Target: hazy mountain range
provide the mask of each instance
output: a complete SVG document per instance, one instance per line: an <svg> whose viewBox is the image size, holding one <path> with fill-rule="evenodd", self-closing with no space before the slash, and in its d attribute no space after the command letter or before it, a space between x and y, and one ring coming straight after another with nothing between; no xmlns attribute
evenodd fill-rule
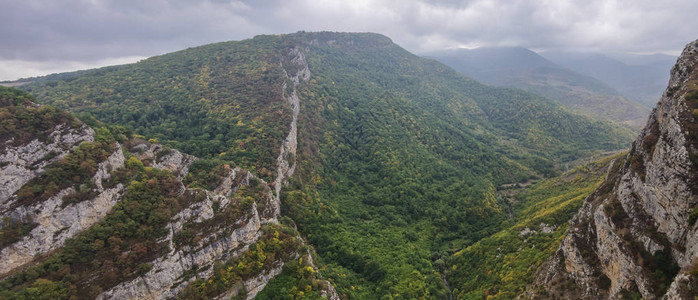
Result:
<svg viewBox="0 0 698 300"><path fill-rule="evenodd" d="M672 82L648 118L648 109L632 101L602 80L573 71L523 48L501 48L435 53L444 63L412 54L381 34L368 33L302 32L203 45L153 57L135 63L27 79L0 89L0 299L214 299L511 299L519 297L558 298L692 298L698 294L698 190L698 59L696 43L689 44L672 73ZM645 124L638 136L633 129Z"/></svg>
<svg viewBox="0 0 698 300"><path fill-rule="evenodd" d="M668 62L672 57L658 55L654 56L627 56L628 60L645 63L641 66L629 66L602 55L588 54L546 53L557 58L552 61L528 49L517 47L503 48L454 49L423 54L427 57L432 57L479 81L490 84L524 89L555 100L575 111L595 117L622 123L637 129L642 127L649 112L647 99L657 99L668 79ZM640 92L627 86L632 82L643 86ZM615 87L622 86L624 91L633 91L632 96L626 96ZM635 81L625 78L628 73L633 73L634 77L644 79ZM606 64L612 60L615 64ZM610 68L614 72L606 72ZM613 87L607 80L614 83Z"/></svg>
<svg viewBox="0 0 698 300"><path fill-rule="evenodd" d="M622 54L609 55L572 52L555 52L551 51L539 53L545 58L559 65L584 75L590 76L602 81L630 99L650 108L654 107L666 86L669 79L669 71L676 62L676 57L662 54L644 55Z"/></svg>

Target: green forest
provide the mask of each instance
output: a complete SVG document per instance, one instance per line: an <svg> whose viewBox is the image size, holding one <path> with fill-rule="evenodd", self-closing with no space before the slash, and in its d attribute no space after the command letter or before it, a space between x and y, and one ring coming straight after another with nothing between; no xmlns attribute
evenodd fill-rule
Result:
<svg viewBox="0 0 698 300"><path fill-rule="evenodd" d="M186 181L190 187L212 188L228 165L248 168L268 183L274 179L279 148L289 129L292 114L281 87L285 83L283 56L290 48L303 49L311 74L310 80L301 82L296 172L282 192L282 214L290 218L317 253L316 262L320 272L335 286L339 294L351 299L449 299L445 278L458 298L507 297L523 286L533 273L524 267L542 263L545 252L521 253L509 274L484 264L476 265L468 259L488 258L504 239L507 252L527 242L550 251L565 229L563 224L597 183L602 162L567 173L580 180L544 181L518 195L515 207L499 193L502 186L558 176L564 164L589 155L626 148L634 135L626 128L574 114L552 101L523 91L487 86L474 81L433 60L417 57L377 34L343 34L326 32L257 37L246 41L212 44L147 59L138 63L39 79L20 88L35 94L38 102L73 111L81 119L93 118L205 159L193 165ZM296 296L307 286L310 297L316 291L300 263L292 263L266 287L271 291L285 291ZM552 235L537 234L523 241L516 234L523 227L537 228L539 222L558 226ZM217 280L224 283L247 272L230 269L239 261L230 261L216 268ZM187 291L193 295L211 295L219 288L205 282ZM69 260L52 267L41 264L36 274L51 274L74 262ZM164 184L168 175L138 170L136 180L155 178ZM170 212L175 201L163 195L157 204ZM38 275L12 283L29 288ZM142 267L138 258L123 266L132 270ZM85 259L99 257L104 250L92 249ZM163 190L135 190L131 193L167 193ZM267 253L266 246L285 247L267 242L259 248ZM148 221L157 236L159 223ZM240 258L243 265L256 254ZM271 297L265 291L259 297Z"/></svg>
<svg viewBox="0 0 698 300"><path fill-rule="evenodd" d="M447 265L451 266L447 272L449 280L458 299L515 299L533 280L537 268L554 253L568 226L568 222L581 206L585 198L593 192L603 181L607 170L614 161L623 161L627 155L626 151L575 168L557 177L539 182L527 188L515 189L513 215L501 231L480 240L455 254L447 259Z"/></svg>

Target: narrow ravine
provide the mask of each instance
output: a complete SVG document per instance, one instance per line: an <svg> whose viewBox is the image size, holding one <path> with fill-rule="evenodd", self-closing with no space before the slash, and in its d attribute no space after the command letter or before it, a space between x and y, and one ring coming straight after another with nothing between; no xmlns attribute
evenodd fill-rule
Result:
<svg viewBox="0 0 698 300"><path fill-rule="evenodd" d="M449 298L449 300L453 300L453 294L452 289L451 289L446 277L445 273L441 273L441 275L444 285L448 292Z"/></svg>

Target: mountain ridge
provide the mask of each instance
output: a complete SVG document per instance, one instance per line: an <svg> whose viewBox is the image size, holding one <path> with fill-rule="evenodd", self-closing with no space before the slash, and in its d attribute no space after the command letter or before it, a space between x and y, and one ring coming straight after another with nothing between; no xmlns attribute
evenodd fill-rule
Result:
<svg viewBox="0 0 698 300"><path fill-rule="evenodd" d="M627 99L614 89L598 80L592 77L580 74L559 65L528 49L517 47L484 47L473 49L462 49L433 52L426 55L441 61L462 73L489 84L519 88L553 99L577 112L594 117L625 124L637 130L641 128L648 114L647 109Z"/></svg>
<svg viewBox="0 0 698 300"><path fill-rule="evenodd" d="M199 155L184 179L193 188L215 189L219 184L229 184L226 165L247 169L267 185L287 224L294 224L316 252L317 271L336 288L338 295L354 298L385 297L445 297L448 293L441 274L434 265L437 260L498 230L508 216L504 203L497 198L496 186L557 174L563 163L589 154L622 148L630 138L627 130L571 113L551 100L518 90L485 86L437 62L417 57L380 35L320 32L256 37L248 40L201 46L147 59L139 63L44 79L20 87L35 94L39 102L66 108L85 120L92 119L126 128L175 149ZM292 296L296 297L306 283L314 292L318 284L307 280L303 267L295 265L299 279L286 273L277 281L270 281L272 291L299 285ZM224 277L216 277L216 285L196 280L200 293L218 293L216 286ZM296 123L296 145L281 146L292 136L294 119ZM195 295L197 291L188 290L185 295ZM278 190L288 179L288 186Z"/></svg>
<svg viewBox="0 0 698 300"><path fill-rule="evenodd" d="M635 56L636 64L625 63L621 61L622 56L617 59L603 54L555 51L541 52L542 56L560 65L585 75L594 77L601 80L635 101L647 107L651 108L656 105L657 99L661 98L662 94L670 75L668 71L675 63L677 59L669 56L660 56L654 60L649 57ZM633 57L631 56L625 59L632 61Z"/></svg>

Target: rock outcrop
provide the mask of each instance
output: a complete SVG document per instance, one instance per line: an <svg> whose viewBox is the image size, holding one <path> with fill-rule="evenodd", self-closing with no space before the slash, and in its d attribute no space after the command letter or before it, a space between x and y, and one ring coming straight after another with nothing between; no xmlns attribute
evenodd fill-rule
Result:
<svg viewBox="0 0 698 300"><path fill-rule="evenodd" d="M0 156L0 205L4 204L10 197L13 194L27 182L42 172L44 167L58 160L68 154L68 152L83 142L88 141L93 141L94 137L94 131L86 125L81 126L78 128L72 128L66 124L59 124L52 129L47 141L41 141L37 138L26 144L13 146L14 137L8 140L0 141L0 145L6 146Z"/></svg>
<svg viewBox="0 0 698 300"><path fill-rule="evenodd" d="M256 200L242 216L236 220L226 220L212 224L209 229L200 236L199 242L194 245L177 246L174 241L176 235L182 231L186 223L203 226L216 215L214 210L225 210L229 205L233 205L232 200L224 195L206 191L203 201L195 202L177 214L167 226L169 233L161 242L169 244L170 252L152 262L152 269L142 276L128 282L124 282L100 295L97 299L166 299L176 297L178 291L186 286L189 280L197 278L207 278L213 275L213 264L217 261L223 261L244 251L259 238L262 223L261 219L268 219L274 216L261 214L259 206L269 206L273 200L271 190L267 188L266 197ZM224 181L224 186L233 182L241 182L237 185L224 187L220 186L218 190L236 190L249 183L249 178L253 176L247 171L237 168L230 173L234 174L231 181ZM269 273L259 275L265 278L264 283L268 281ZM194 276L184 277L190 271L194 269ZM186 190L182 193L198 193L193 190ZM247 180L235 180L237 176Z"/></svg>
<svg viewBox="0 0 698 300"><path fill-rule="evenodd" d="M557 252L539 271L534 287L530 288L526 295L543 298L617 298L641 296L646 299L664 298L669 299L691 299L698 294L698 269L695 265L698 255L698 229L695 224L698 214L698 41L688 44L672 70L668 87L625 160L614 162L609 170L604 183L589 197L573 220Z"/></svg>
<svg viewBox="0 0 698 300"><path fill-rule="evenodd" d="M0 275L4 275L23 266L30 266L36 258L62 247L66 240L77 235L103 219L120 200L127 188L122 182L108 188L104 184L114 171L124 167L126 159L125 149L153 168L165 170L177 175L180 197L191 198L190 205L172 217L167 227L170 233L157 243L167 243L169 251L149 263L152 267L148 272L131 280L123 282L99 295L98 299L164 299L176 297L178 292L196 278L207 278L213 275L213 264L236 256L243 252L260 237L264 223L278 223L279 207L278 198L267 183L242 168L233 168L214 191L187 188L182 184L190 165L196 158L173 149L166 148L159 144L149 143L142 140L130 140L127 149L117 142L114 147L115 151L99 164L92 181L98 196L65 206L62 199L74 193L74 187L68 187L45 200L16 205L17 197L11 192L2 205L2 217L17 221L31 220L37 225L20 240L3 248L0 254L3 263L0 267ZM84 126L84 135L79 136L54 133L50 143L42 143L36 140L24 146L8 147L3 157L16 158L13 169L32 169L31 176L24 176L15 191L41 173L42 167L58 159L38 161L51 151L64 151L55 157L64 157L81 141L94 141L94 131ZM228 293L234 296L243 286L250 299L265 286L270 279L281 272L285 261L278 260L273 267L245 281ZM263 194L247 206L241 204L233 197L233 193L255 181ZM177 234L181 233L186 226L200 230L196 244L179 245L175 242ZM235 219L227 219L216 213L235 205L243 207L244 212Z"/></svg>
<svg viewBox="0 0 698 300"><path fill-rule="evenodd" d="M289 133L282 143L277 161L277 176L274 183L275 193L276 199L279 204L276 214L280 214L280 194L282 186L290 176L294 173L296 164L297 138L297 122L300 111L300 101L297 93L297 89L300 84L301 80L306 81L310 80L310 73L304 53L307 50L302 50L298 48L291 48L284 56L280 63L286 79L282 86L282 95L287 98L292 111L292 121L289 127ZM286 69L286 66L294 72L290 75ZM288 81L292 83L288 87ZM287 92L290 87L291 92Z"/></svg>
<svg viewBox="0 0 698 300"><path fill-rule="evenodd" d="M35 257L59 248L64 245L65 241L93 225L102 219L118 201L124 189L123 185L119 184L112 188L105 189L102 185L102 180L109 178L108 170L122 167L124 163L124 155L121 148L117 145L117 150L104 161L99 164L98 169L92 180L96 187L97 196L90 200L63 205L63 198L75 192L74 188L70 187L43 201L20 206L11 210L3 212L1 217L19 221L32 220L37 223L36 227L21 240L2 249L0 253L0 259L4 262L0 267L0 275L4 275L13 269L31 262ZM6 204L11 205L13 198Z"/></svg>
<svg viewBox="0 0 698 300"><path fill-rule="evenodd" d="M169 171L176 179L169 195L181 203L166 220L167 234L155 241L163 250L148 259L139 272L125 272L119 280L90 293L100 299L173 299L192 282L213 277L216 266L242 255L272 226L279 223L281 190L296 169L297 122L300 111L300 101L297 90L300 84L311 77L305 55L308 49L295 47L284 50L280 62L284 77L281 93L291 107L292 117L288 133L282 142L277 160L277 173L273 183L268 183L245 169L225 165L227 174L210 190L185 186L190 167L196 158L173 149L137 138L127 139L121 137L112 145L113 151L91 171L89 199L82 198L78 201L65 201L66 197L77 194L78 185L65 186L49 197L36 197L29 201L19 201L18 191L34 178L42 174L43 168L66 156L82 142L96 140L96 132L83 124L76 129L57 126L47 139L32 141L25 145L14 145L11 140L3 142L4 150L0 155L0 162L5 162L0 169L0 216L15 223L31 223L34 227L17 241L7 244L0 253L0 276L15 274L40 262L65 245L67 240L78 235L104 219L128 192L131 179L119 172L140 164L140 170L151 168ZM302 238L296 236L293 240L295 252L287 251L258 273L248 274L217 298L227 298L243 293L247 299L251 299L266 286L269 280L280 273L289 258L299 258L299 247L303 245ZM95 269L79 284L89 286L102 280L106 273ZM322 281L322 295L334 300L340 298L328 281ZM309 250L304 258L316 272ZM244 190L254 190L254 195L245 194ZM128 255L127 251L121 253L122 258Z"/></svg>
<svg viewBox="0 0 698 300"><path fill-rule="evenodd" d="M184 188L182 184L181 195L196 199L198 195L206 195L200 200L195 200L187 207L174 216L166 227L169 231L168 235L158 242L168 244L170 251L150 263L152 267L147 273L132 280L124 282L99 295L97 299L166 299L173 298L191 282L198 278L208 278L213 276L214 264L239 255L260 237L263 223L277 223L280 204L268 184L248 171L237 167L230 170L228 174L213 191ZM171 149L165 149L162 145L139 142L131 150L138 152L139 160L150 161L150 166L170 171L178 175L180 182L187 173L189 166L196 158ZM233 193L250 184L254 180L264 192L262 197L256 199L241 215L234 219L221 218L216 212L225 211L228 207L241 204L231 197ZM227 295L235 295L244 287L248 299L254 298L257 292L261 291L270 279L281 272L284 262L278 260L272 268L246 280L229 291ZM178 245L175 238L186 228L197 229L197 242L186 245Z"/></svg>

